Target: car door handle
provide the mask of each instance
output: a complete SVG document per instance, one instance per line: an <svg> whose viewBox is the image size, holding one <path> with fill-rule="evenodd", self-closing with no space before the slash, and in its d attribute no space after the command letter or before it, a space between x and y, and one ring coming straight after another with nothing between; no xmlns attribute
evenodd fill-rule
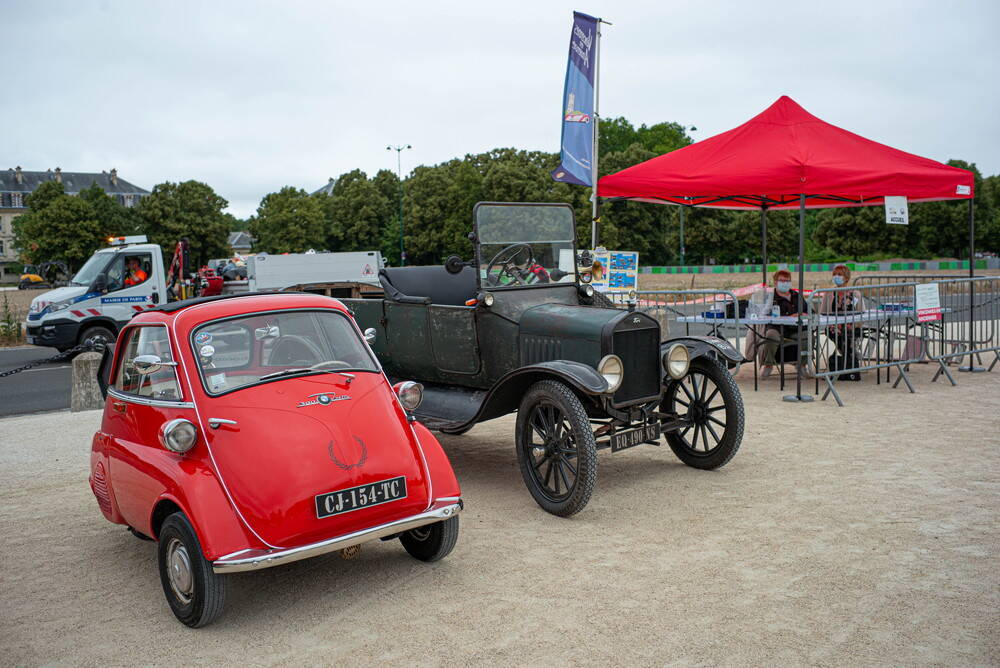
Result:
<svg viewBox="0 0 1000 668"><path fill-rule="evenodd" d="M222 425L230 425L234 426L238 424L236 420L232 420L220 418L208 418L208 422L209 426L213 429L218 429Z"/></svg>
<svg viewBox="0 0 1000 668"><path fill-rule="evenodd" d="M124 402L112 401L112 407L116 412L124 414L126 411L127 404Z"/></svg>

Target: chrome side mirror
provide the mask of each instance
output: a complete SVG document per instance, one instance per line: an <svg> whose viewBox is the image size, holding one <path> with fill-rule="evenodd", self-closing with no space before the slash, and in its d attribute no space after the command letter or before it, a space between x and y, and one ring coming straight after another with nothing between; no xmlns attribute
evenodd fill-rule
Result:
<svg viewBox="0 0 1000 668"><path fill-rule="evenodd" d="M255 329L254 332L255 339L259 341L264 339L277 338L280 336L280 328L276 325L272 324L261 327Z"/></svg>
<svg viewBox="0 0 1000 668"><path fill-rule="evenodd" d="M146 355L140 355L136 357L131 361L131 365L135 372L141 375L147 375L155 373L165 367L172 367L178 364L175 362L163 362L157 355L148 354Z"/></svg>
<svg viewBox="0 0 1000 668"><path fill-rule="evenodd" d="M368 328L364 330L364 337L367 343L371 343L375 341L376 335L376 330L373 328Z"/></svg>

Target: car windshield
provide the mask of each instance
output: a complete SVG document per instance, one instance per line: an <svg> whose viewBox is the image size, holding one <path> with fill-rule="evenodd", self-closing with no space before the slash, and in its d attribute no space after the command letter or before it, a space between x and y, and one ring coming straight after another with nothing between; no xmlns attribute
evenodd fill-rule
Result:
<svg viewBox="0 0 1000 668"><path fill-rule="evenodd" d="M114 257L114 253L95 253L83 266L70 281L70 285L83 285L90 286L93 282L95 278L103 272L110 259Z"/></svg>
<svg viewBox="0 0 1000 668"><path fill-rule="evenodd" d="M546 285L557 282L571 282L575 281L574 262L574 211L567 205L525 204L481 204L476 206L475 215L480 280L483 287L496 288Z"/></svg>
<svg viewBox="0 0 1000 668"><path fill-rule="evenodd" d="M212 322L201 326L193 332L191 340L194 354L198 362L203 384L209 394L216 395L276 379L328 373L342 376L356 372L379 372L379 367L348 317L336 310L300 310L259 313Z"/></svg>

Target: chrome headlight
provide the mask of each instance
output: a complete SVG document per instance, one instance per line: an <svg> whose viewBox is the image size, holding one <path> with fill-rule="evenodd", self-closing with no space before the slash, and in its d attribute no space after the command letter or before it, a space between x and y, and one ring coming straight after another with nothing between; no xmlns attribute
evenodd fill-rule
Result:
<svg viewBox="0 0 1000 668"><path fill-rule="evenodd" d="M162 426L159 434L161 443L168 449L174 452L180 453L184 453L191 449L195 444L197 440L197 427L192 423L185 419L174 419L169 421Z"/></svg>
<svg viewBox="0 0 1000 668"><path fill-rule="evenodd" d="M409 411L417 408L422 403L423 388L422 384L412 381L404 381L394 386L394 389L403 408Z"/></svg>
<svg viewBox="0 0 1000 668"><path fill-rule="evenodd" d="M587 282L579 287L582 296L589 299L594 297L594 287Z"/></svg>
<svg viewBox="0 0 1000 668"><path fill-rule="evenodd" d="M664 369L672 379L678 380L682 378L687 374L690 363L690 355L686 346L680 343L676 343L670 347L664 355L662 361Z"/></svg>
<svg viewBox="0 0 1000 668"><path fill-rule="evenodd" d="M597 370L607 382L609 387L609 392L614 392L619 388L623 380L624 371L622 361L618 356L611 354L602 358L598 365Z"/></svg>

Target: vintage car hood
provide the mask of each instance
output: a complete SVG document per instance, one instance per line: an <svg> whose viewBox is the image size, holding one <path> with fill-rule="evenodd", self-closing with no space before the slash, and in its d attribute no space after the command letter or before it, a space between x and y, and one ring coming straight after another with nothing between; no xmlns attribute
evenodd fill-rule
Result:
<svg viewBox="0 0 1000 668"><path fill-rule="evenodd" d="M429 501L429 485L422 453L400 407L393 401L392 390L380 374L360 373L349 387L328 375L286 379L240 390L210 400L200 411L212 458L230 496L245 522L262 540L274 547L289 547L318 541L425 510ZM401 477L406 479L406 498L321 518L317 516L316 495ZM207 423L212 417L233 420L238 424L211 428Z"/></svg>

